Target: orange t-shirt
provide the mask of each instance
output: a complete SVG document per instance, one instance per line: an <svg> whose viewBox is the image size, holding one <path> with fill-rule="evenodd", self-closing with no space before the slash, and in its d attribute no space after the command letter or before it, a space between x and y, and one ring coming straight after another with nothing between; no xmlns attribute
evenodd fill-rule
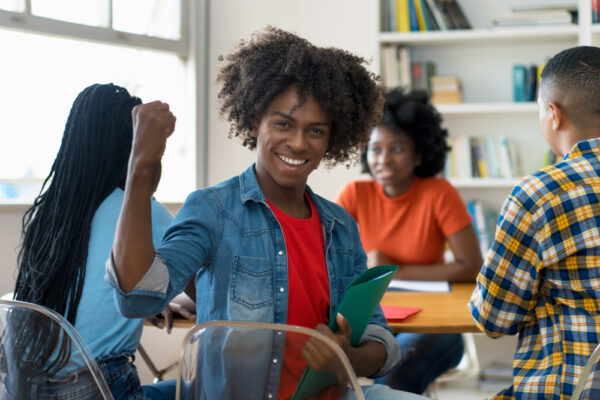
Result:
<svg viewBox="0 0 600 400"><path fill-rule="evenodd" d="M382 186L374 180L349 182L337 197L336 202L345 208L354 218L358 224L361 241L366 252L377 249L387 256L396 264L427 264L443 262L444 247L447 237L457 232L471 223L471 218L457 190L448 182L440 177L423 178L415 176L413 183L407 192L395 198L390 198L385 195Z"/></svg>

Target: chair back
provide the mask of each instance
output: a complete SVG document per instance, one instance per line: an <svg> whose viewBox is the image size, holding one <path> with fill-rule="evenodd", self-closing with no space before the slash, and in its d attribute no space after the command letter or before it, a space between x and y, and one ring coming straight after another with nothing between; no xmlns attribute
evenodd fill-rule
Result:
<svg viewBox="0 0 600 400"><path fill-rule="evenodd" d="M43 306L26 302L11 300L0 300L0 397L4 400L14 400L42 398L59 393L79 399L101 399L112 400L113 398L98 366L90 351L77 331L63 316Z"/></svg>
<svg viewBox="0 0 600 400"><path fill-rule="evenodd" d="M290 325L247 321L209 321L194 326L185 337L179 363L176 399L213 399L234 400L274 399L278 397L295 400L314 399L326 399L363 400L364 398L353 369L341 347L325 335L313 329ZM333 356L335 366L332 371L316 371L311 369L307 372L307 364L302 354L309 346L318 346L320 354L329 354Z"/></svg>
<svg viewBox="0 0 600 400"><path fill-rule="evenodd" d="M598 344L588 359L574 389L571 399L575 400L584 399L600 399L600 344Z"/></svg>

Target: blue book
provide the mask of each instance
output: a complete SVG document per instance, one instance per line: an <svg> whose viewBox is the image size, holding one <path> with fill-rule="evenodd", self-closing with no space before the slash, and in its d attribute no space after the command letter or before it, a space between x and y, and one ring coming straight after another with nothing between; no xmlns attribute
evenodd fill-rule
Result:
<svg viewBox="0 0 600 400"><path fill-rule="evenodd" d="M527 70L525 66L521 64L513 65L513 102L523 102L527 100Z"/></svg>
<svg viewBox="0 0 600 400"><path fill-rule="evenodd" d="M414 1L417 1L415 0L409 0L409 8L410 26L410 30L413 31L420 31L415 5Z"/></svg>

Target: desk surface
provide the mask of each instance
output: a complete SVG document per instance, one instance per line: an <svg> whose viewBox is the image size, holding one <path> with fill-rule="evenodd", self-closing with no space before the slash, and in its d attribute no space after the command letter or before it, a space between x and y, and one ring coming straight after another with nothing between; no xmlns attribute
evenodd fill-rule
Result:
<svg viewBox="0 0 600 400"><path fill-rule="evenodd" d="M452 333L479 332L471 316L468 306L469 300L474 288L475 283L462 283L458 284L451 284L451 291L444 293L434 293L391 291L386 292L380 304L387 305L418 307L424 308L419 312L412 316L405 322L389 323L390 328L396 333L404 332L427 333ZM174 322L174 327L188 329L193 326L195 322L177 318Z"/></svg>
<svg viewBox="0 0 600 400"><path fill-rule="evenodd" d="M386 292L381 302L382 305L415 307L420 307L423 309L404 322L389 323L390 328L396 333L405 332L428 333L452 333L479 332L470 313L468 303L475 286L475 283L462 283L458 284L451 284L451 291L443 293L434 293L391 291Z"/></svg>

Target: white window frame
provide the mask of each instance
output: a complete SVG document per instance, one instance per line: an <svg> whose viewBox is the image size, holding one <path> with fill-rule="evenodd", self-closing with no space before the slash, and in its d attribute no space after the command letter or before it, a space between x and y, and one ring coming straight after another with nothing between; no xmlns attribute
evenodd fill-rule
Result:
<svg viewBox="0 0 600 400"><path fill-rule="evenodd" d="M180 0L181 4L180 26L181 25L180 39L168 39L145 35L136 34L113 29L112 11L113 7L113 0L106 0L109 8L109 19L107 27L92 26L33 15L31 11L31 0L25 0L25 11L14 11L0 10L0 26L23 31L55 35L80 40L88 40L108 44L119 45L141 49L148 49L173 53L185 59L189 57L189 22L186 16L189 15L189 0Z"/></svg>
<svg viewBox="0 0 600 400"><path fill-rule="evenodd" d="M121 31L113 29L112 12L113 0L107 0L109 7L109 21L107 27L92 26L33 15L31 11L31 0L24 0L25 9L21 11L0 10L0 27L31 33L44 34L83 41L88 41L147 50L163 51L177 55L188 63L188 73L192 86L188 95L188 112L193 113L190 121L194 136L195 148L193 164L195 165L194 178L196 187L204 187L207 181L207 139L206 132L208 125L206 117L208 113L207 85L209 80L206 60L208 49L209 19L209 10L210 0L181 0L180 30L180 39L169 39ZM0 209L11 207L11 203L0 203ZM182 203L172 203L176 209Z"/></svg>

